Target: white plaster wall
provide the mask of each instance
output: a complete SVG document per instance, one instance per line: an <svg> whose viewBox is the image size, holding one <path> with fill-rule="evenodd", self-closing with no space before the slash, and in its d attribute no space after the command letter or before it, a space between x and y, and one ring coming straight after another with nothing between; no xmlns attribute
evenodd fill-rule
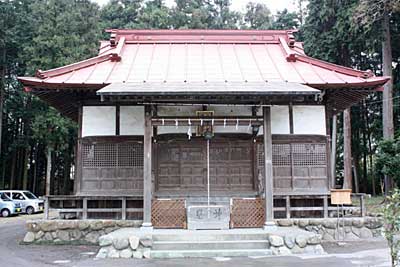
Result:
<svg viewBox="0 0 400 267"><path fill-rule="evenodd" d="M252 110L250 106L229 106L209 105L208 110L214 111L214 116L251 116L252 114ZM219 126L215 126L214 128L214 132L217 133L251 133L252 131L251 127L245 126L238 126L236 130L236 126L225 126L227 127Z"/></svg>
<svg viewBox="0 0 400 267"><path fill-rule="evenodd" d="M83 106L82 115L82 137L89 136L114 135L116 134L116 106Z"/></svg>
<svg viewBox="0 0 400 267"><path fill-rule="evenodd" d="M293 108L293 114L294 134L309 134L326 135L325 109L325 106L320 105L316 106L302 106L295 105Z"/></svg>
<svg viewBox="0 0 400 267"><path fill-rule="evenodd" d="M289 106L271 106L271 130L272 134L290 134L289 110ZM259 130L258 136L263 134L263 127L261 126ZM262 109L259 109L258 113L257 114L258 116L262 116Z"/></svg>
<svg viewBox="0 0 400 267"><path fill-rule="evenodd" d="M157 111L157 115L160 116L196 116L196 111L198 110L202 110L201 106L158 106ZM174 126L158 126L157 129L157 133L159 134L174 133L187 133L188 131L188 126L179 126L178 124L178 127ZM194 135L196 132L196 127L192 127L192 134Z"/></svg>
<svg viewBox="0 0 400 267"><path fill-rule="evenodd" d="M120 135L143 135L144 133L144 107L142 106L120 106Z"/></svg>

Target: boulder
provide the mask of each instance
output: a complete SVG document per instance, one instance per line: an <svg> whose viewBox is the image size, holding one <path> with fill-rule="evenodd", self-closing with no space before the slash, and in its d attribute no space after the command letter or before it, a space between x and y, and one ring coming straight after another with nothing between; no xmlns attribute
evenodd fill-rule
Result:
<svg viewBox="0 0 400 267"><path fill-rule="evenodd" d="M152 247L153 243L152 237L150 236L144 236L146 237L142 237L140 240L140 245L141 243L143 247Z"/></svg>
<svg viewBox="0 0 400 267"><path fill-rule="evenodd" d="M332 229L336 229L337 225L337 221L335 220L330 219L326 219L323 223L323 225L325 228Z"/></svg>
<svg viewBox="0 0 400 267"><path fill-rule="evenodd" d="M85 241L87 241L89 243L93 244L97 244L98 242L99 236L98 232L94 231L93 232L89 232L85 237Z"/></svg>
<svg viewBox="0 0 400 267"><path fill-rule="evenodd" d="M85 230L89 228L90 224L88 221L84 220L79 220L77 224L79 230Z"/></svg>
<svg viewBox="0 0 400 267"><path fill-rule="evenodd" d="M296 243L300 248L304 248L307 244L307 242L308 238L306 236L302 235L298 235L296 238Z"/></svg>
<svg viewBox="0 0 400 267"><path fill-rule="evenodd" d="M44 236L45 233L42 231L38 231L40 232L36 232L35 237L35 239L39 240L40 239Z"/></svg>
<svg viewBox="0 0 400 267"><path fill-rule="evenodd" d="M77 227L77 222L75 221L63 220L59 220L57 226L58 229L63 230L69 229L73 229Z"/></svg>
<svg viewBox="0 0 400 267"><path fill-rule="evenodd" d="M100 236L98 240L99 240L99 246L103 247L111 245L113 242L112 237L109 235L102 235L104 236Z"/></svg>
<svg viewBox="0 0 400 267"><path fill-rule="evenodd" d="M103 222L100 220L93 220L95 221L91 221L90 226L91 230L99 230L103 229Z"/></svg>
<svg viewBox="0 0 400 267"><path fill-rule="evenodd" d="M277 223L279 226L288 227L293 225L293 221L289 219L280 219L282 220L278 220Z"/></svg>
<svg viewBox="0 0 400 267"><path fill-rule="evenodd" d="M80 240L82 236L82 232L78 229L74 229L70 231L70 238L73 240Z"/></svg>
<svg viewBox="0 0 400 267"><path fill-rule="evenodd" d="M150 259L151 257L151 250L149 248L145 248L143 251L143 257L147 259Z"/></svg>
<svg viewBox="0 0 400 267"><path fill-rule="evenodd" d="M364 225L369 229L375 229L379 228L383 226L383 224L382 220L378 218L374 218L370 217L371 218L367 218Z"/></svg>
<svg viewBox="0 0 400 267"><path fill-rule="evenodd" d="M299 219L298 225L299 227L304 228L308 225L309 225L309 221L305 219L301 219L300 221Z"/></svg>
<svg viewBox="0 0 400 267"><path fill-rule="evenodd" d="M357 237L361 237L360 236L361 229L357 227L353 226L352 229L353 235L354 233Z"/></svg>
<svg viewBox="0 0 400 267"><path fill-rule="evenodd" d="M120 256L119 250L118 252L114 247L110 246L109 249L107 257L110 258L119 258Z"/></svg>
<svg viewBox="0 0 400 267"><path fill-rule="evenodd" d="M140 239L138 238L140 237L134 236L130 236L128 240L129 240L129 243L132 250L136 250L138 248Z"/></svg>
<svg viewBox="0 0 400 267"><path fill-rule="evenodd" d="M279 247L284 245L284 241L282 237L280 236L274 235L270 235L269 237L269 241L271 245L275 247Z"/></svg>
<svg viewBox="0 0 400 267"><path fill-rule="evenodd" d="M130 248L127 248L121 251L120 252L119 254L120 258L131 258L132 256L132 252Z"/></svg>
<svg viewBox="0 0 400 267"><path fill-rule="evenodd" d="M309 225L317 226L322 225L322 221L318 219L310 219L309 221Z"/></svg>
<svg viewBox="0 0 400 267"><path fill-rule="evenodd" d="M326 231L323 235L323 238L321 238L325 241L330 242L334 242L335 240L334 236L330 234L327 232Z"/></svg>
<svg viewBox="0 0 400 267"><path fill-rule="evenodd" d="M325 254L325 252L322 246L320 245L316 245L314 248L314 253L317 254Z"/></svg>
<svg viewBox="0 0 400 267"><path fill-rule="evenodd" d="M43 239L46 241L52 241L53 239L53 237L51 233L50 232L46 232Z"/></svg>
<svg viewBox="0 0 400 267"><path fill-rule="evenodd" d="M101 258L103 259L107 257L109 252L109 248L111 247L101 247L96 256L96 258Z"/></svg>
<svg viewBox="0 0 400 267"><path fill-rule="evenodd" d="M368 238L372 238L373 236L372 231L367 228L364 227L360 229L360 238L364 238L364 239Z"/></svg>
<svg viewBox="0 0 400 267"><path fill-rule="evenodd" d="M292 236L285 236L284 239L285 245L290 249L292 249L295 245L295 238Z"/></svg>
<svg viewBox="0 0 400 267"><path fill-rule="evenodd" d="M124 237L115 237L112 239L112 243L116 250L122 250L128 248L129 244L128 238Z"/></svg>
<svg viewBox="0 0 400 267"><path fill-rule="evenodd" d="M62 241L70 241L70 236L68 231L66 230L58 230L57 233L58 240L59 239Z"/></svg>
<svg viewBox="0 0 400 267"><path fill-rule="evenodd" d="M292 254L291 250L284 246L280 247L272 247L271 250L273 255L282 255L282 256L286 255L290 255Z"/></svg>
<svg viewBox="0 0 400 267"><path fill-rule="evenodd" d="M57 225L55 221L47 220L45 220L41 222L40 227L42 231L47 232L51 232L57 230Z"/></svg>
<svg viewBox="0 0 400 267"><path fill-rule="evenodd" d="M28 243L33 243L31 242L35 241L35 234L32 232L27 232L23 240L23 242Z"/></svg>
<svg viewBox="0 0 400 267"><path fill-rule="evenodd" d="M309 237L307 241L308 244L312 245L316 245L321 243L321 235L314 235L310 237Z"/></svg>
<svg viewBox="0 0 400 267"><path fill-rule="evenodd" d="M359 240L359 237L352 232L348 232L350 233L346 233L345 238L345 240L350 241L355 241Z"/></svg>
<svg viewBox="0 0 400 267"><path fill-rule="evenodd" d="M295 245L291 250L292 254L299 254L303 253L303 248L301 248L297 245Z"/></svg>
<svg viewBox="0 0 400 267"><path fill-rule="evenodd" d="M364 223L364 220L361 218L355 218L354 220L353 218L352 224L354 227L359 228L363 227Z"/></svg>
<svg viewBox="0 0 400 267"><path fill-rule="evenodd" d="M139 250L135 251L133 253L133 258L139 259L143 258L143 253Z"/></svg>
<svg viewBox="0 0 400 267"><path fill-rule="evenodd" d="M29 221L26 223L26 227L29 233L30 232L39 232L41 228L40 227L37 222L33 221Z"/></svg>

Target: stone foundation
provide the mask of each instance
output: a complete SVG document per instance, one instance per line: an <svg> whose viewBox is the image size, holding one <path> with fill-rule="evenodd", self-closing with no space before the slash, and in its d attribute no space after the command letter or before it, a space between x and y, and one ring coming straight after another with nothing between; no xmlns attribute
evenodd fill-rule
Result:
<svg viewBox="0 0 400 267"><path fill-rule="evenodd" d="M103 220L33 220L26 223L27 232L24 238L23 242L28 243L80 243L97 245L99 242L99 237L116 230L125 227L140 227L141 221L104 220Z"/></svg>
<svg viewBox="0 0 400 267"><path fill-rule="evenodd" d="M289 229L278 229L267 232L261 229L253 229L221 230L213 232L189 230L166 230L168 234L162 233L163 230L156 230L152 232L144 232L138 229L126 228L115 231L100 237L99 241L100 249L96 257L99 258L169 258L192 257L213 257L213 250L200 247L208 240L215 245L228 239L230 235L238 236L243 235L252 235L256 234L263 237L266 246L260 255L281 255L304 254L320 255L326 253L321 245L321 235L301 230L296 227L292 227ZM160 253L159 248L156 247L160 239L160 236L169 236L168 240L172 243L170 250L164 250ZM178 248L173 245L174 241L183 243L182 236L188 244L195 240L201 240L203 244L196 244L196 248L189 244L187 249ZM223 251L216 249L225 256L243 256L243 251L238 253L232 248L225 247ZM247 240L240 238L231 242L231 245L235 243L239 245Z"/></svg>
<svg viewBox="0 0 400 267"><path fill-rule="evenodd" d="M285 219L277 220L277 225L285 227L296 226L307 231L321 235L323 241L334 241L338 240L342 241L345 240L349 241L354 240L365 239L382 236L383 219L380 217L366 217L362 218L348 218L340 219L340 226L338 230L338 222L336 218L312 219ZM344 227L342 226L344 221Z"/></svg>

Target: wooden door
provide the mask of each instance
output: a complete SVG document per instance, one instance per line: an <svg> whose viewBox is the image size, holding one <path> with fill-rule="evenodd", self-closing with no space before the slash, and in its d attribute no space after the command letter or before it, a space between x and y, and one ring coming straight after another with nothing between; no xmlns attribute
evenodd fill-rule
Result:
<svg viewBox="0 0 400 267"><path fill-rule="evenodd" d="M176 140L171 142L165 141L158 143L156 153L157 161L157 190L163 191L167 190L198 191L205 191L207 186L207 149L206 140L200 138L189 140ZM212 191L252 191L254 185L252 160L253 148L251 141L213 139L210 142L210 186Z"/></svg>

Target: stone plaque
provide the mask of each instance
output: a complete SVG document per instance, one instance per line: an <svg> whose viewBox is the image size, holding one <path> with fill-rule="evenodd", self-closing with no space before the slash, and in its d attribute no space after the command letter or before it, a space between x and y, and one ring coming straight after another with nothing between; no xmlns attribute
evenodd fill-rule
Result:
<svg viewBox="0 0 400 267"><path fill-rule="evenodd" d="M230 213L230 209L228 205L214 205L206 206L189 206L187 210L188 229L193 229L191 230L200 229L229 229Z"/></svg>

